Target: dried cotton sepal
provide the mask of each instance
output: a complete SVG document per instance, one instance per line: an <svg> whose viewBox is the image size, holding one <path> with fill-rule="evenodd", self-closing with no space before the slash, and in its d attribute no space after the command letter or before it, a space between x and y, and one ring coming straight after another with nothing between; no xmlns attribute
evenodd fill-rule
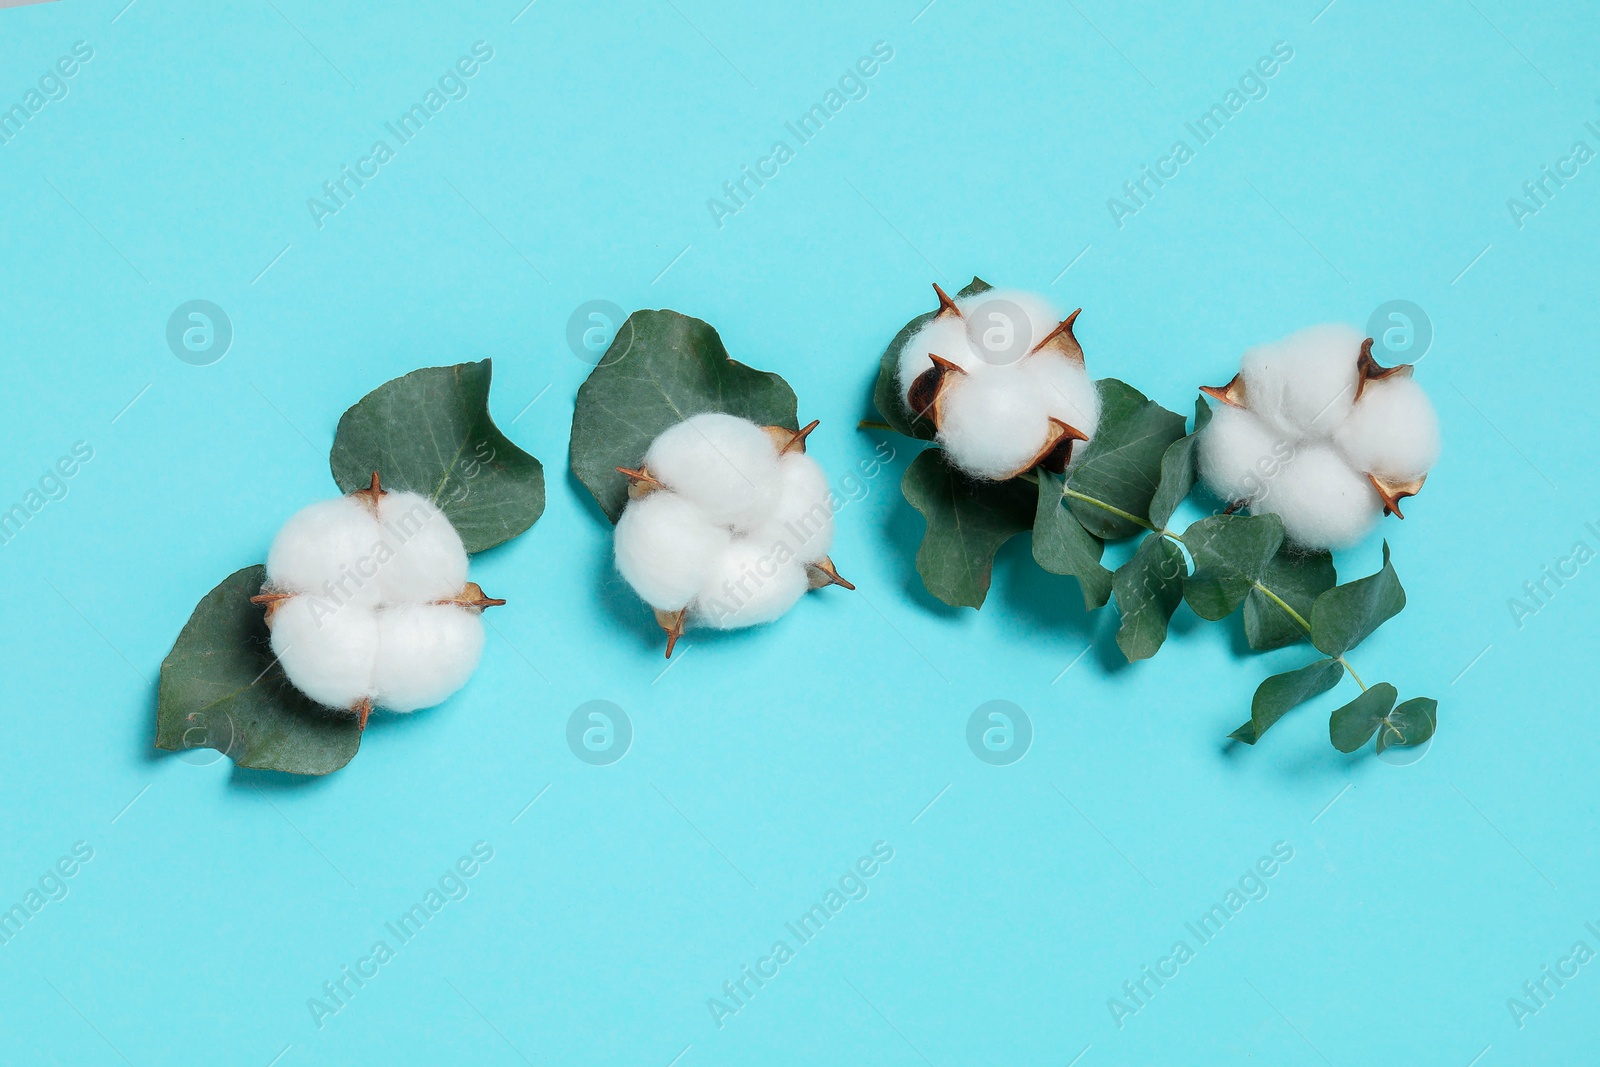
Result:
<svg viewBox="0 0 1600 1067"><path fill-rule="evenodd" d="M667 638L667 656L690 624L729 630L774 621L788 611L808 589L833 584L855 588L839 576L828 555L833 536L833 497L822 469L805 451L805 441L816 421L797 431L758 424L721 413L703 413L667 429L652 442L640 468L617 468L630 479L629 500L616 526L614 549L618 572L652 609Z"/></svg>
<svg viewBox="0 0 1600 1067"><path fill-rule="evenodd" d="M479 585L467 580L468 558L460 538L444 513L418 493L383 491L376 471L369 487L336 499L314 503L290 518L280 530L268 554L265 586L252 601L265 606L273 651L294 686L317 703L354 713L363 729L374 707L406 713L438 704L465 685L479 662L484 641L480 611L505 602L485 597Z"/></svg>
<svg viewBox="0 0 1600 1067"><path fill-rule="evenodd" d="M1403 518L1398 501L1419 491L1440 452L1439 422L1425 391L1412 379L1412 365L1381 367L1372 356L1373 340L1348 327L1324 324L1245 352L1239 373L1226 385L1201 390L1222 403L1199 439L1199 475L1220 496L1255 513L1280 515L1290 541L1307 548L1344 548L1358 542L1386 512Z"/></svg>
<svg viewBox="0 0 1600 1067"><path fill-rule="evenodd" d="M929 417L950 462L973 477L1001 482L1041 465L1058 474L1069 468L1078 454L1076 443L1090 440L1098 426L1100 407L1098 392L1085 368L1082 350L1071 331L1079 311L1061 319L1044 298L1018 290L986 290L954 301L935 283L941 309L903 346L898 372L901 396L912 416Z"/></svg>

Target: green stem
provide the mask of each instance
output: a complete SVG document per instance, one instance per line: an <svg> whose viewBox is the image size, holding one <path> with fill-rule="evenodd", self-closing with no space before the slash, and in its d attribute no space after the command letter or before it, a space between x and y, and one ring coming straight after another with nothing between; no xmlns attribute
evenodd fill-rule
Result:
<svg viewBox="0 0 1600 1067"><path fill-rule="evenodd" d="M1133 523L1147 530L1154 532L1166 533L1166 531L1157 531L1155 526L1146 520L1091 496L1084 494L1072 489L1064 487L1062 491L1064 497L1068 497L1086 502Z"/></svg>
<svg viewBox="0 0 1600 1067"><path fill-rule="evenodd" d="M1165 528L1158 529L1154 524L1092 496L1064 487L1062 496L1074 498L1095 506L1186 547L1183 537ZM1258 581L1254 581L1251 585L1284 611L1305 633L1309 640L1312 634L1310 623L1278 594ZM1364 693L1369 687L1343 655L1335 657Z"/></svg>
<svg viewBox="0 0 1600 1067"><path fill-rule="evenodd" d="M895 428L885 422L873 420L862 420L858 422L858 429L867 429L887 431L893 431Z"/></svg>

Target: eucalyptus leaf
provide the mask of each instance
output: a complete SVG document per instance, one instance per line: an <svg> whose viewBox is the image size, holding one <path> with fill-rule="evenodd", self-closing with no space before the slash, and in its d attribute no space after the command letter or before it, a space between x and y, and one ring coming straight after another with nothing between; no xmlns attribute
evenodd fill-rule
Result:
<svg viewBox="0 0 1600 1067"><path fill-rule="evenodd" d="M1327 590L1317 597L1310 616L1312 645L1327 655L1340 656L1358 645L1387 620L1400 612L1406 605L1406 596L1390 560L1389 545L1383 544L1383 566L1378 573Z"/></svg>
<svg viewBox="0 0 1600 1067"><path fill-rule="evenodd" d="M1068 505L1090 533L1107 540L1132 537L1146 527L1100 505L1144 519L1148 514L1162 476L1163 459L1168 446L1184 436L1185 420L1117 379L1101 379L1097 384L1102 408L1097 430L1067 479L1067 488L1099 504L1069 496Z"/></svg>
<svg viewBox="0 0 1600 1067"><path fill-rule="evenodd" d="M1290 607L1308 624L1316 597L1336 585L1336 572L1331 554L1325 550L1301 551L1286 544L1272 557L1259 583ZM1251 588L1244 603L1244 630L1250 647L1258 651L1266 651L1294 644L1307 639L1309 635L1305 626L1259 588Z"/></svg>
<svg viewBox="0 0 1600 1067"><path fill-rule="evenodd" d="M1344 665L1338 659L1323 659L1298 669L1269 677L1259 685L1252 700L1251 719L1232 733L1230 737L1252 745L1288 711L1332 688L1340 681L1344 672Z"/></svg>
<svg viewBox="0 0 1600 1067"><path fill-rule="evenodd" d="M951 606L980 607L990 587L994 555L1006 541L1029 528L1035 516L1035 490L1020 478L998 483L972 480L949 465L941 449L925 449L908 467L902 480L903 496L926 518L927 528L917 555L917 567L929 592Z"/></svg>
<svg viewBox="0 0 1600 1067"><path fill-rule="evenodd" d="M344 767L358 751L362 735L354 716L334 713L309 700L291 684L272 652L263 607L249 602L265 582L265 567L258 565L234 572L201 600L162 665L158 693L156 747L174 751L213 748L229 756L238 766L321 776Z"/></svg>
<svg viewBox="0 0 1600 1067"><path fill-rule="evenodd" d="M1166 638L1169 620L1183 597L1184 579L1187 575L1187 564L1180 549L1165 536L1151 533L1142 541L1132 557L1114 573L1113 584L1121 616L1121 622L1116 638L1119 647L1130 662L1148 658L1157 652Z"/></svg>
<svg viewBox="0 0 1600 1067"><path fill-rule="evenodd" d="M932 440L936 435L932 421L922 416L913 416L905 404L899 380L899 368L902 351L911 338L938 313L936 308L915 317L902 328L891 341L880 358L879 373L874 386L874 404L884 421L900 433L922 440ZM957 299L987 291L993 287L975 276L971 282L957 293Z"/></svg>
<svg viewBox="0 0 1600 1067"><path fill-rule="evenodd" d="M777 374L759 371L731 359L715 330L705 322L668 310L634 311L615 336L610 348L578 391L571 436L571 468L613 523L618 519L628 499L628 482L616 467L637 468L652 441L665 429L704 412L722 412L762 424L797 429L797 400L790 386Z"/></svg>
<svg viewBox="0 0 1600 1067"><path fill-rule="evenodd" d="M1087 610L1094 610L1106 605L1112 591L1112 572L1102 565L1103 542L1087 531L1069 509L1064 506L1061 490L1064 483L1063 477L1039 468L1037 506L1032 533L1033 557L1042 568L1052 573L1073 576L1078 580Z"/></svg>
<svg viewBox="0 0 1600 1067"><path fill-rule="evenodd" d="M1360 749L1373 735L1394 707L1398 694L1394 686L1384 681L1372 686L1355 699L1335 710L1330 717L1330 741L1340 752L1350 753Z"/></svg>
<svg viewBox="0 0 1600 1067"><path fill-rule="evenodd" d="M330 458L334 480L345 493L368 486L373 473L378 471L385 489L417 492L439 505L459 534L468 552L477 553L526 532L541 515L545 505L544 474L540 462L510 441L493 422L488 409L492 362L488 361L421 369L378 387L345 412L339 422Z"/></svg>
<svg viewBox="0 0 1600 1067"><path fill-rule="evenodd" d="M1217 622L1237 609L1264 574L1284 539L1283 523L1277 515L1268 514L1258 516L1216 515L1197 521L1184 534L1184 542L1194 561L1194 573L1185 584L1184 596L1191 609L1202 618Z"/></svg>
<svg viewBox="0 0 1600 1067"><path fill-rule="evenodd" d="M1380 754L1390 747L1421 745L1431 737L1436 729L1438 701L1432 698L1418 697L1401 703L1386 718L1377 740L1376 751Z"/></svg>
<svg viewBox="0 0 1600 1067"><path fill-rule="evenodd" d="M1197 399L1193 431L1168 446L1162 458L1159 484L1150 504L1149 521L1158 528L1164 528L1179 504L1189 495L1196 477L1196 453L1199 435L1210 421L1212 410L1203 396Z"/></svg>

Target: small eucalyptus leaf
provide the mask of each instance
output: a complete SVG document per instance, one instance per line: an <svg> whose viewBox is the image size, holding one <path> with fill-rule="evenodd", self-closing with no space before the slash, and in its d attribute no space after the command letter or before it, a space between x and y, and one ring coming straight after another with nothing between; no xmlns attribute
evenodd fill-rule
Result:
<svg viewBox="0 0 1600 1067"><path fill-rule="evenodd" d="M1251 719L1229 736L1252 745L1289 710L1332 688L1343 677L1344 665L1336 659L1323 659L1296 670L1268 677L1259 685L1252 700Z"/></svg>
<svg viewBox="0 0 1600 1067"><path fill-rule="evenodd" d="M1184 598L1194 612L1203 619L1218 621L1237 609L1264 574L1283 540L1284 532L1281 519L1273 514L1257 516L1216 515L1197 521L1184 533L1184 541L1194 561L1194 573L1185 584Z"/></svg>
<svg viewBox="0 0 1600 1067"><path fill-rule="evenodd" d="M1399 704L1385 719L1377 739L1376 751L1380 754L1390 747L1413 746L1424 743L1433 736L1436 727L1438 701L1432 698L1418 697Z"/></svg>
<svg viewBox="0 0 1600 1067"><path fill-rule="evenodd" d="M1196 477L1195 458L1199 435L1210 421L1212 409L1202 396L1196 403L1194 429L1186 436L1168 446L1162 458L1159 484L1150 504L1149 519L1156 528L1164 528L1179 504L1189 495Z"/></svg>
<svg viewBox="0 0 1600 1067"><path fill-rule="evenodd" d="M1185 435L1185 420L1117 379L1103 379L1097 382L1102 407L1098 428L1069 475L1066 486L1071 490L1141 519L1147 516L1162 477L1163 458L1169 446ZM1068 505L1090 533L1107 540L1136 536L1145 527L1091 502L1068 496Z"/></svg>
<svg viewBox="0 0 1600 1067"><path fill-rule="evenodd" d="M508 439L493 422L488 406L492 362L488 361L420 369L378 387L345 412L339 422L329 461L334 479L345 494L368 486L373 472L379 472L384 489L421 493L444 511L469 553L479 552L524 533L540 517L545 505L544 475L541 463Z"/></svg>
<svg viewBox="0 0 1600 1067"><path fill-rule="evenodd" d="M1327 590L1317 597L1310 616L1312 644L1326 655L1339 656L1356 647L1381 625L1405 608L1406 596L1390 560L1390 551L1386 541L1383 546L1383 566L1378 573Z"/></svg>
<svg viewBox="0 0 1600 1067"><path fill-rule="evenodd" d="M1331 554L1324 550L1306 552L1284 545L1273 557L1260 579L1260 585L1286 604L1308 624L1316 597L1336 585L1336 572ZM1307 639L1309 635L1305 626L1259 588L1252 588L1246 597L1243 616L1246 638L1251 648L1257 651L1266 651L1294 644Z"/></svg>
<svg viewBox="0 0 1600 1067"><path fill-rule="evenodd" d="M339 715L314 703L292 686L272 651L264 610L249 599L261 591L266 568L258 565L234 572L200 601L162 665L158 693L156 747L183 752L210 747L230 757L240 767L268 769L306 775L324 775L342 768L355 756L362 738L354 715Z"/></svg>
<svg viewBox="0 0 1600 1067"><path fill-rule="evenodd" d="M722 412L762 424L798 429L796 396L780 375L756 370L731 359L715 330L708 323L668 310L635 311L616 334L611 347L578 391L571 434L571 470L592 494L612 523L619 518L628 498L628 481L616 468L637 468L653 439L670 427L704 412Z"/></svg>
<svg viewBox="0 0 1600 1067"><path fill-rule="evenodd" d="M1020 478L998 483L972 480L950 466L939 448L925 449L908 467L901 482L905 498L926 518L927 528L917 555L917 567L929 592L951 606L980 607L990 586L994 556L1007 540L1027 530L1035 517L1035 489Z"/></svg>
<svg viewBox="0 0 1600 1067"><path fill-rule="evenodd" d="M1335 710L1330 717L1330 741L1340 752L1350 753L1360 749L1373 735L1394 707L1398 694L1393 685L1383 682L1372 686L1355 699Z"/></svg>
<svg viewBox="0 0 1600 1067"><path fill-rule="evenodd" d="M1169 620L1182 599L1187 567L1183 554L1167 537L1152 533L1146 536L1130 559L1115 572L1113 583L1122 620L1116 638L1119 647L1130 662L1148 658L1157 652L1166 638Z"/></svg>
<svg viewBox="0 0 1600 1067"><path fill-rule="evenodd" d="M1104 543L1086 530L1070 510L1064 506L1061 491L1065 479L1039 468L1037 507L1032 533L1032 548L1035 561L1048 572L1076 577L1084 597L1085 609L1091 611L1105 606L1112 592L1112 573L1101 564Z"/></svg>

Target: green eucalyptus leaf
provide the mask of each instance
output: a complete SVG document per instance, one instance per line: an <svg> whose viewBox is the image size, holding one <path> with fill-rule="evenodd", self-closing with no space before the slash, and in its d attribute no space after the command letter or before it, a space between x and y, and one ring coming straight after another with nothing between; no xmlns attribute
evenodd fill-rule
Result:
<svg viewBox="0 0 1600 1067"><path fill-rule="evenodd" d="M1061 491L1065 479L1040 468L1038 472L1037 508L1032 533L1032 547L1035 560L1044 569L1052 573L1072 576L1077 579L1084 597L1085 609L1091 611L1104 606L1112 593L1112 573L1101 564L1104 543L1087 531L1063 502Z"/></svg>
<svg viewBox="0 0 1600 1067"><path fill-rule="evenodd" d="M1288 711L1335 686L1343 676L1344 666L1338 659L1323 659L1298 669L1269 677L1259 685L1252 700L1251 719L1232 733L1230 737L1248 744L1253 744Z"/></svg>
<svg viewBox="0 0 1600 1067"><path fill-rule="evenodd" d="M908 467L901 482L905 498L926 518L927 528L917 555L917 567L929 592L951 606L980 607L990 586L994 555L1006 541L1029 528L1035 516L1035 490L1020 478L1000 482L974 481L947 464L942 449L932 448L924 450Z"/></svg>
<svg viewBox="0 0 1600 1067"><path fill-rule="evenodd" d="M874 386L874 404L884 421L900 433L919 439L931 440L937 435L930 419L910 414L904 401L898 378L901 353L912 337L938 313L937 308L912 318L894 337L880 358L879 373ZM958 299L987 291L992 287L975 276L970 283L956 294Z"/></svg>
<svg viewBox="0 0 1600 1067"><path fill-rule="evenodd" d="M1340 656L1357 646L1381 625L1405 608L1406 596L1390 560L1389 545L1383 544L1383 566L1378 573L1326 590L1316 598L1310 617L1313 645L1328 656Z"/></svg>
<svg viewBox="0 0 1600 1067"><path fill-rule="evenodd" d="M1386 718L1377 740L1376 751L1380 754L1390 747L1403 746L1414 746L1423 743L1433 736L1436 727L1438 701L1432 698L1418 697L1401 703Z"/></svg>
<svg viewBox="0 0 1600 1067"><path fill-rule="evenodd" d="M162 665L158 693L156 747L175 751L213 748L229 756L238 766L321 776L344 767L360 748L361 732L354 717L327 711L292 686L272 651L263 608L249 602L265 582L265 566L257 565L234 572L201 600Z"/></svg>
<svg viewBox="0 0 1600 1067"><path fill-rule="evenodd" d="M1130 662L1148 658L1157 652L1166 638L1169 620L1182 599L1187 566L1183 553L1167 537L1152 533L1145 537L1131 558L1114 573L1113 583L1122 620L1116 638L1119 647Z"/></svg>
<svg viewBox="0 0 1600 1067"><path fill-rule="evenodd" d="M1162 458L1159 484L1150 504L1149 517L1152 524L1158 528L1164 528L1179 504L1189 495L1196 477L1196 455L1198 436L1210 421L1212 410L1203 397L1197 399L1193 431L1168 446Z"/></svg>
<svg viewBox="0 0 1600 1067"><path fill-rule="evenodd" d="M1275 514L1256 516L1216 515L1197 521L1184 534L1184 541L1194 561L1194 573L1185 584L1184 596L1191 609L1202 618L1212 621L1223 619L1237 609L1264 574L1282 542L1284 534L1282 522Z"/></svg>
<svg viewBox="0 0 1600 1067"><path fill-rule="evenodd" d="M1335 710L1330 717L1330 741L1340 752L1349 753L1358 750L1370 739L1393 709L1398 693L1393 685L1385 682L1375 684L1355 699Z"/></svg>
<svg viewBox="0 0 1600 1067"><path fill-rule="evenodd" d="M778 374L759 371L731 359L715 330L705 322L668 310L635 311L617 332L609 349L578 391L571 434L571 469L614 523L629 499L627 480L616 467L637 468L652 441L665 430L693 416L707 412L722 412L762 424L798 429L796 396Z"/></svg>
<svg viewBox="0 0 1600 1067"><path fill-rule="evenodd" d="M1185 420L1117 379L1102 379L1097 383L1102 408L1097 430L1067 478L1067 488L1101 503L1097 504L1069 496L1068 505L1090 533L1107 540L1136 536L1145 527L1100 505L1144 519L1148 514L1162 476L1163 460L1167 448L1185 434Z"/></svg>
<svg viewBox="0 0 1600 1067"><path fill-rule="evenodd" d="M345 493L368 486L373 472L379 472L384 488L420 493L440 507L457 530L468 552L477 553L526 532L541 515L545 505L544 474L540 462L510 441L495 424L488 409L492 362L488 361L421 369L378 387L345 412L339 422L329 461L334 479Z"/></svg>
<svg viewBox="0 0 1600 1067"><path fill-rule="evenodd" d="M1308 624L1317 596L1336 585L1336 572L1331 554L1324 550L1305 552L1284 544L1269 563L1260 580L1260 584L1285 603ZM1295 644L1308 638L1307 628L1259 588L1251 588L1244 603L1244 629L1249 646L1259 652Z"/></svg>

